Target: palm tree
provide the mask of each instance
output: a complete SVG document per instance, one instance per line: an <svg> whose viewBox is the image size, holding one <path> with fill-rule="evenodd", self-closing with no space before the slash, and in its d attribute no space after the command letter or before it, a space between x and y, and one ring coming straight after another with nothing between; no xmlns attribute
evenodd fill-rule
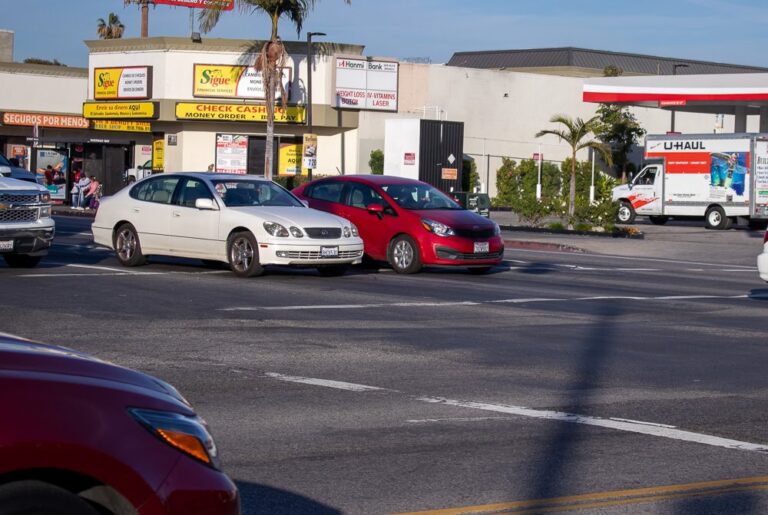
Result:
<svg viewBox="0 0 768 515"><path fill-rule="evenodd" d="M282 79L282 68L285 64L287 57L283 44L278 34L278 23L280 18L285 16L295 25L298 35L309 12L314 8L316 0L235 0L240 12L245 14L262 13L266 14L271 19L271 35L270 40L265 42L255 60L254 67L261 72L265 89L265 98L267 117L267 129L265 154L265 176L271 179L273 164L274 130L275 90L278 86L281 91L281 102L284 109L286 106L287 96L283 90ZM199 16L200 30L205 33L210 32L218 22L222 10L223 4L214 4L201 11ZM343 0L346 4L350 4L352 0Z"/></svg>
<svg viewBox="0 0 768 515"><path fill-rule="evenodd" d="M109 13L107 22L102 18L98 18L97 29L97 35L102 39L117 39L122 38L125 27L119 19L117 15L113 13Z"/></svg>
<svg viewBox="0 0 768 515"><path fill-rule="evenodd" d="M126 6L131 4L135 4L140 6L141 12L141 38L148 38L148 8L152 0L124 0L124 5Z"/></svg>
<svg viewBox="0 0 768 515"><path fill-rule="evenodd" d="M572 230L575 211L576 183L576 168L577 164L576 157L577 152L585 148L590 148L598 152L606 163L610 165L612 161L610 150L608 146L595 139L584 141L590 134L594 135L600 126L599 116L595 116L586 121L579 118L573 119L565 115L555 115L550 119L550 123L558 123L562 125L562 129L541 130L536 134L537 138L546 135L554 135L569 145L572 151L571 158L571 166L568 213L568 228Z"/></svg>

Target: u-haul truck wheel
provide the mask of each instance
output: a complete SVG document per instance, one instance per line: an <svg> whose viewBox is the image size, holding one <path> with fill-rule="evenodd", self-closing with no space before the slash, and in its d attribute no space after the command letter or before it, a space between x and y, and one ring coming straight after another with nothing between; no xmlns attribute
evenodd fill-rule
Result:
<svg viewBox="0 0 768 515"><path fill-rule="evenodd" d="M631 204L627 201L621 201L617 215L617 222L624 224L631 224L635 219L636 214L634 209Z"/></svg>
<svg viewBox="0 0 768 515"><path fill-rule="evenodd" d="M705 224L707 229L721 230L728 229L731 224L731 219L726 216L724 209L720 206L712 206L706 211L705 218Z"/></svg>

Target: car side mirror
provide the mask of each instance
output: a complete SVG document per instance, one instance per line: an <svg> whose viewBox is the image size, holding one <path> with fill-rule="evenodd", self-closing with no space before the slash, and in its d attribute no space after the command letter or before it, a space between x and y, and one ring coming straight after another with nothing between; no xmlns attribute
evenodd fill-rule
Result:
<svg viewBox="0 0 768 515"><path fill-rule="evenodd" d="M11 168L8 166L0 166L0 175L10 175L11 173Z"/></svg>
<svg viewBox="0 0 768 515"><path fill-rule="evenodd" d="M372 204L367 205L366 209L370 214L374 214L380 219L384 218L383 217L384 211L385 209L383 205L379 204L372 203Z"/></svg>
<svg viewBox="0 0 768 515"><path fill-rule="evenodd" d="M213 199L207 198L199 198L195 200L195 208L202 210L217 210L217 207Z"/></svg>

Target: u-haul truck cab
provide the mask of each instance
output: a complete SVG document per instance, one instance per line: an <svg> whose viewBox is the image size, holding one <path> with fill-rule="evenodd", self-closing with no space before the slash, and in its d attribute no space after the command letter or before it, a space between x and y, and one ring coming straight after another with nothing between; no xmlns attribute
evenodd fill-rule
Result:
<svg viewBox="0 0 768 515"><path fill-rule="evenodd" d="M726 229L739 217L746 217L751 224L764 224L768 219L768 134L692 134L688 135L650 135L646 137L645 158L650 161L629 183L613 188L612 197L619 205L617 221L621 223L632 223L637 215L647 215L652 223L664 225L670 217L687 218L703 218L708 229Z"/></svg>

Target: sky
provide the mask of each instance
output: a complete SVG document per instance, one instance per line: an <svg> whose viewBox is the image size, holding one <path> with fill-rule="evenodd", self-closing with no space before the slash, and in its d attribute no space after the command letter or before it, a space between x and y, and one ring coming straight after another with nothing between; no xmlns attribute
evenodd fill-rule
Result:
<svg viewBox="0 0 768 515"><path fill-rule="evenodd" d="M768 0L758 0L555 0L351 0L350 6L341 0L317 0L304 25L304 30L327 33L324 41L365 45L365 55L380 57L428 58L434 63L445 63L457 51L541 48L568 46L652 55L656 56L768 67ZM14 61L21 61L29 57L57 60L69 66L87 67L87 48L82 41L96 38L97 20L115 12L126 27L125 37L139 37L140 15L138 6L124 6L123 0L0 0L0 11L14 15L0 17L0 29L15 31ZM219 24L206 36L219 38L262 39L269 36L269 22L263 14L247 14L236 9L222 14ZM188 36L190 32L189 8L158 5L150 8L149 36ZM306 40L305 31L298 35L288 19L281 19L280 34L284 40Z"/></svg>

